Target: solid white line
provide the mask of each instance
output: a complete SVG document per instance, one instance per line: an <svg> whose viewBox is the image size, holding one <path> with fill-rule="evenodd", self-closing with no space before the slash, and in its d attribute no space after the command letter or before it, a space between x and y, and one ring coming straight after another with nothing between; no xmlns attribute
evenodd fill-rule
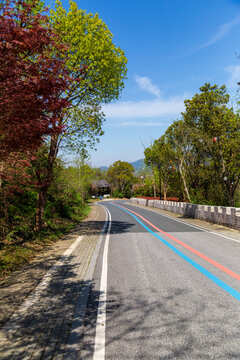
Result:
<svg viewBox="0 0 240 360"><path fill-rule="evenodd" d="M168 215L161 213L158 212L153 209L149 209L149 207L145 207L145 209L151 211L164 217L166 217L177 222L179 222L186 225L194 228L199 229L205 232L211 233L225 238L233 241L236 242L240 243L240 240L235 239L219 233L215 232L214 231L203 228L202 227L190 224L182 220L177 219ZM134 205L138 205L136 204L134 204L126 203L126 204L134 206ZM159 210L161 210L160 208ZM217 223L216 225L218 225Z"/></svg>
<svg viewBox="0 0 240 360"><path fill-rule="evenodd" d="M95 344L94 349L93 360L105 360L105 343L106 321L106 311L107 289L107 281L108 259L108 251L110 234L111 224L111 215L108 209L104 206L103 206L107 212L109 217L109 224L106 237L103 256L102 264L102 268L100 288L100 292L98 306L97 322L96 327Z"/></svg>

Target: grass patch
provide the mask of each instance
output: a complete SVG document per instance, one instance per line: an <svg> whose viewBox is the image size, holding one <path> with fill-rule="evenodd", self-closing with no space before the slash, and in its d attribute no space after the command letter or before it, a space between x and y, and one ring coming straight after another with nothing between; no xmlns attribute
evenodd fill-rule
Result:
<svg viewBox="0 0 240 360"><path fill-rule="evenodd" d="M91 206L90 206L87 204L85 204L85 205L82 212L82 217L80 221L86 218L86 216L87 218L91 210Z"/></svg>
<svg viewBox="0 0 240 360"><path fill-rule="evenodd" d="M86 204L82 210L81 214L71 220L62 218L48 219L46 225L41 232L37 234L29 231L27 238L12 236L7 236L4 240L0 241L0 281L4 280L10 274L14 271L19 269L22 266L28 263L39 253L54 243L63 235L67 233L77 225L77 224L88 216L91 210L90 206Z"/></svg>
<svg viewBox="0 0 240 360"><path fill-rule="evenodd" d="M89 200L88 198L88 203L92 204L101 200L98 198L90 198Z"/></svg>

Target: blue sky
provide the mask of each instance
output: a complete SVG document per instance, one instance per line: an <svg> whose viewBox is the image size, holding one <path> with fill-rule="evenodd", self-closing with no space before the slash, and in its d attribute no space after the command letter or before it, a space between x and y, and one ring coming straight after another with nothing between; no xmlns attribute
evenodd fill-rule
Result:
<svg viewBox="0 0 240 360"><path fill-rule="evenodd" d="M113 40L115 44L123 49L128 59L128 76L120 100L102 108L107 116L104 126L105 135L101 137L100 143L97 147L97 152L93 152L91 158L91 165L96 166L109 165L118 160L133 161L143 158L144 146L149 146L154 139L159 138L173 121L179 118L184 108L183 100L192 97L205 82L215 83L219 85L226 84L233 100L236 98L237 87L236 82L240 81L240 24L240 0L181 0L77 0L78 6L88 12L98 13L113 34ZM63 1L63 5L67 8L68 1Z"/></svg>

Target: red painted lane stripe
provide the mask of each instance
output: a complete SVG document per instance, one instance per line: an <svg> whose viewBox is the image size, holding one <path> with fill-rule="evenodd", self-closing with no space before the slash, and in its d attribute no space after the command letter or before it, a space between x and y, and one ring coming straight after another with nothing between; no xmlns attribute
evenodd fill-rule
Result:
<svg viewBox="0 0 240 360"><path fill-rule="evenodd" d="M189 250L203 259L226 273L232 277L240 281L240 275L234 272L217 262L203 254L195 249L184 243L178 239L160 229L143 217L139 214L125 207L114 204L117 206L121 208L125 209L130 212L136 215L147 223L152 227L163 234L171 239Z"/></svg>

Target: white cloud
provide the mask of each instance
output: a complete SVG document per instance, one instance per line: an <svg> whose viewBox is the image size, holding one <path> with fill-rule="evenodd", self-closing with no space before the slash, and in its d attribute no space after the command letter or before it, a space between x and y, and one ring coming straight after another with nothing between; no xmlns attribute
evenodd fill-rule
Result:
<svg viewBox="0 0 240 360"><path fill-rule="evenodd" d="M181 113L185 109L184 104L187 94L180 96L174 96L167 98L161 97L161 92L158 86L152 83L151 78L136 76L135 79L140 88L156 96L153 100L131 101L121 101L113 104L103 105L102 109L108 119L115 121L109 123L109 126L114 127L156 127L163 126L166 121L167 120L179 117Z"/></svg>
<svg viewBox="0 0 240 360"><path fill-rule="evenodd" d="M230 73L230 74L229 78L227 82L227 87L230 89L237 88L240 86L236 84L239 82L240 82L240 65L234 65L232 66L228 66L226 69L226 71Z"/></svg>
<svg viewBox="0 0 240 360"><path fill-rule="evenodd" d="M146 91L158 97L162 96L161 95L161 92L158 87L158 86L152 83L151 79L150 79L147 77L145 77L135 76L135 80L141 89Z"/></svg>
<svg viewBox="0 0 240 360"><path fill-rule="evenodd" d="M107 118L125 119L142 118L153 118L167 116L179 116L182 111L184 111L184 99L186 99L186 96L178 96L167 99L157 99L142 101L124 101L116 103L103 106L103 111Z"/></svg>
<svg viewBox="0 0 240 360"><path fill-rule="evenodd" d="M240 15L239 15L236 17L231 21L220 26L216 34L211 37L208 41L198 47L193 50L196 51L197 51L207 47L215 43L224 37L232 28L240 23Z"/></svg>
<svg viewBox="0 0 240 360"><path fill-rule="evenodd" d="M119 122L115 122L114 124L111 124L111 127L160 127L166 124L162 123L164 122L145 121L147 122L137 121L123 121Z"/></svg>

